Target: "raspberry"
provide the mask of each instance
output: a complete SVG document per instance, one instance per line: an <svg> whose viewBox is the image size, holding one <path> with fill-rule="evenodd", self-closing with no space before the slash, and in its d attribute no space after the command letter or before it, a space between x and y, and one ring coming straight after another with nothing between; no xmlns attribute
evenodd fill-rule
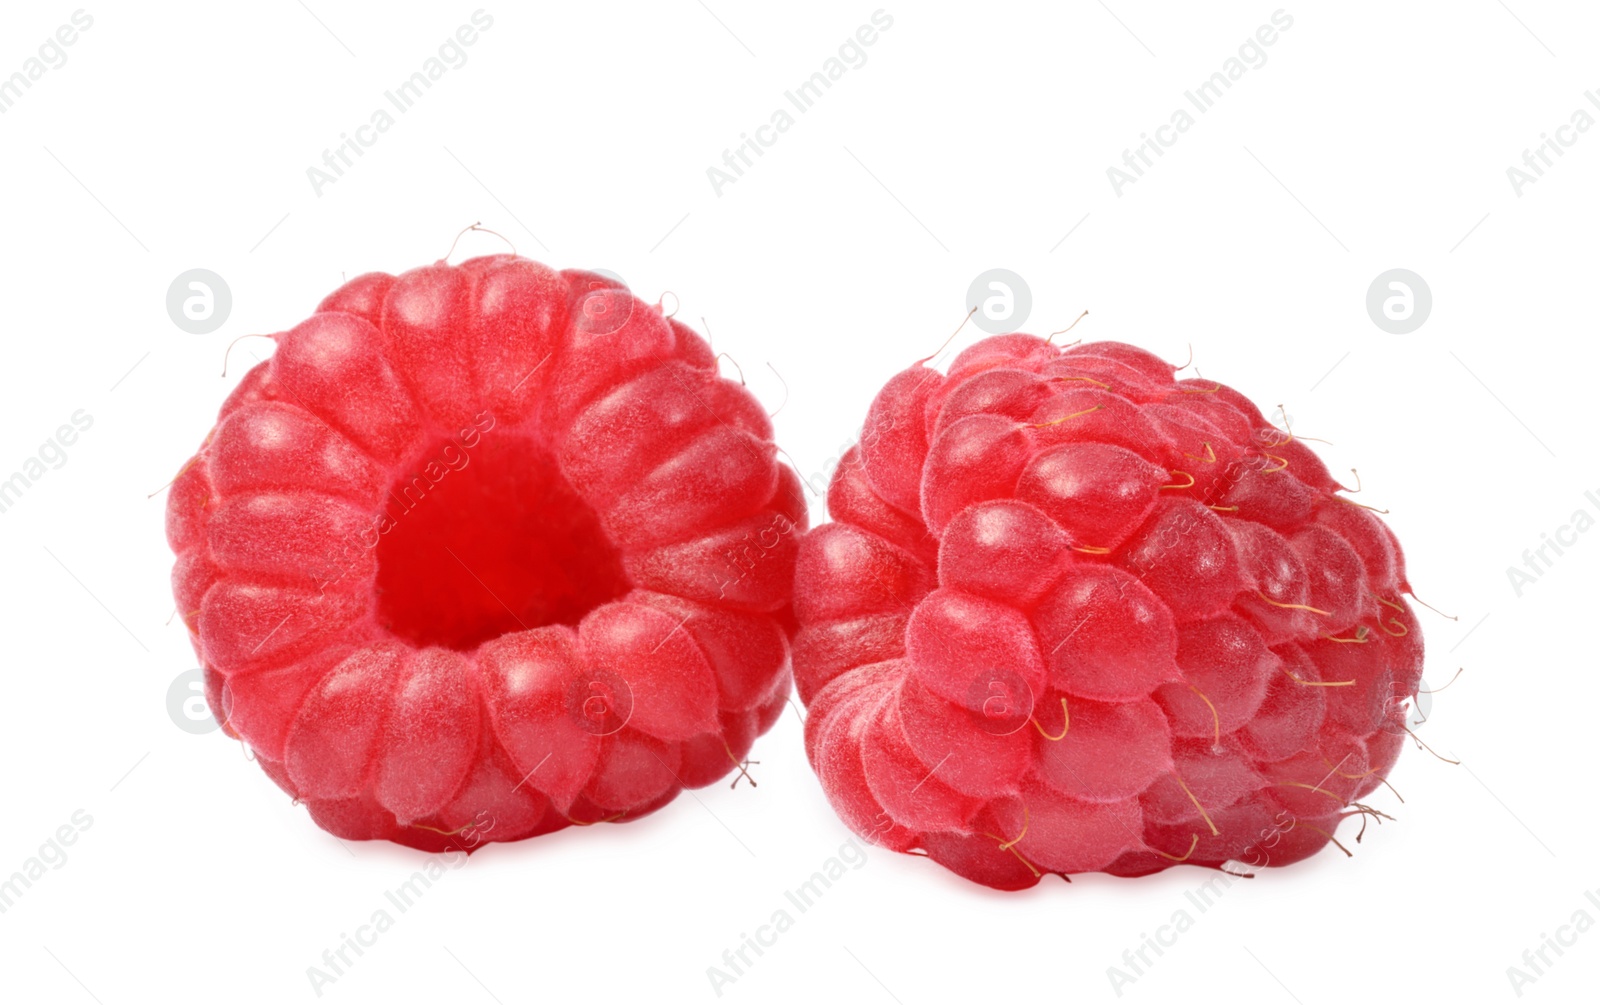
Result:
<svg viewBox="0 0 1600 1005"><path fill-rule="evenodd" d="M1231 860L1258 867L1291 864L1326 846L1343 817L1378 812L1357 801L1384 782L1404 739L1405 703L1419 688L1423 652L1398 541L1370 510L1334 493L1341 487L1303 442L1269 425L1246 398L1217 382L1176 378L1176 368L1137 348L1112 342L1063 347L1014 333L983 340L956 357L946 377L919 364L891 378L872 403L859 446L846 453L827 492L832 520L803 537L796 568L794 678L807 707L806 751L834 808L852 829L894 851L920 852L970 880L1001 889L1029 888L1046 872L1144 875L1181 863L1220 868Z"/></svg>
<svg viewBox="0 0 1600 1005"><path fill-rule="evenodd" d="M250 372L222 407L216 427L174 483L166 516L176 598L205 671L208 701L227 733L248 743L261 767L327 830L346 839L385 839L431 851L526 838L577 823L634 819L729 773L776 718L789 694L789 615L793 560L806 515L797 477L776 462L769 417L743 387L720 378L706 342L606 278L503 255L353 279L277 340L276 355Z"/></svg>

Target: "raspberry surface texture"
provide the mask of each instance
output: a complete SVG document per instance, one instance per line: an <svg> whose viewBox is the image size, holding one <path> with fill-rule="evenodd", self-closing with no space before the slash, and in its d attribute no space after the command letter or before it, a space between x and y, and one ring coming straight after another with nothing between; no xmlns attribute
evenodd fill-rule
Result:
<svg viewBox="0 0 1600 1005"><path fill-rule="evenodd" d="M924 854L966 878L998 889L1030 888L1046 873L1104 872L1135 877L1180 864L1285 866L1323 849L1345 817L1378 812L1359 801L1384 782L1406 738L1406 703L1418 690L1424 655L1398 541L1372 511L1336 493L1342 489L1304 442L1273 426L1238 392L1210 380L1178 378L1175 367L1136 347L1107 341L1062 348L1030 335L988 337L955 357L946 376L919 363L889 380L871 405L858 445L844 456L827 490L831 521L804 535L796 567L794 677L807 712L806 749L830 802L851 829L889 849Z"/></svg>
<svg viewBox="0 0 1600 1005"><path fill-rule="evenodd" d="M798 538L807 518L798 479L776 460L768 414L741 385L721 378L706 341L608 278L504 255L355 278L325 299L310 318L275 337L276 354L249 372L222 407L216 426L173 484L166 516L177 604L205 671L207 701L228 735L245 740L259 766L332 834L439 850L521 839L577 824L633 820L733 771L785 705L790 686L790 595Z"/></svg>

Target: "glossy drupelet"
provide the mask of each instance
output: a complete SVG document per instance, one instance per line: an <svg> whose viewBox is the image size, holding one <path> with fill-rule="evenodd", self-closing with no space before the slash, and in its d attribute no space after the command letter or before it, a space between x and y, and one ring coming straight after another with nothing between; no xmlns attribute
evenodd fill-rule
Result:
<svg viewBox="0 0 1600 1005"><path fill-rule="evenodd" d="M769 417L744 387L718 377L713 353L699 336L606 278L503 255L356 278L327 298L310 319L276 336L277 353L246 375L172 489L166 518L177 604L205 670L208 702L228 734L245 740L259 765L334 835L440 849L525 838L575 824L634 819L730 772L783 708L790 687L788 621L796 540L807 519L797 478L776 462Z"/></svg>
<svg viewBox="0 0 1600 1005"><path fill-rule="evenodd" d="M1305 444L1273 426L1238 392L1209 380L1177 379L1174 367L1128 344L1096 343L1063 348L1020 333L984 339L955 358L946 376L918 364L889 380L870 407L859 446L846 454L828 489L832 520L804 537L796 569L794 677L808 708L806 748L829 799L851 829L892 850L921 852L973 881L1010 890L1034 885L1044 873L1148 874L1175 864L1277 866L1303 859L1326 845L1343 817L1367 811L1356 802L1384 782L1405 738L1404 702L1416 693L1422 670L1422 635L1402 594L1410 592L1398 542L1374 513L1335 493L1341 488Z"/></svg>

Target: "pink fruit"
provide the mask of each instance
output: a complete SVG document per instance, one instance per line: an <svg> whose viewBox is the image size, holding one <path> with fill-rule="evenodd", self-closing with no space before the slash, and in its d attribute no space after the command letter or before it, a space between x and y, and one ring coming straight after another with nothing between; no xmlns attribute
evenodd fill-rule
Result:
<svg viewBox="0 0 1600 1005"><path fill-rule="evenodd" d="M329 296L309 319L276 336L277 354L250 372L223 406L216 426L172 486L167 515L175 596L206 673L208 699L228 735L246 740L263 769L333 834L436 849L518 839L580 823L634 819L730 772L782 707L789 689L789 604L796 540L807 519L797 479L776 461L768 415L742 386L720 378L704 340L606 278L503 255L356 278Z"/></svg>
<svg viewBox="0 0 1600 1005"><path fill-rule="evenodd" d="M794 679L809 708L806 749L829 798L852 829L896 851L919 851L975 882L1010 890L1034 885L1044 872L1152 873L1175 864L1278 866L1313 855L1383 779L1399 754L1405 707L1419 685L1423 652L1398 543L1372 512L1346 499L1314 453L1233 390L1207 380L1177 379L1174 367L1132 346L1106 342L1064 348L1017 333L983 340L956 357L947 376L918 365L892 378L871 404L860 447L847 453L828 492L833 521L804 536L796 566Z"/></svg>

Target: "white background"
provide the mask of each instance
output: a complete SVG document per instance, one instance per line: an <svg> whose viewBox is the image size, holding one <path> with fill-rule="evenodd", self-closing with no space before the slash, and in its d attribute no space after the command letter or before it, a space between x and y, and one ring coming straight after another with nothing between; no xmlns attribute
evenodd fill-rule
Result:
<svg viewBox="0 0 1600 1005"><path fill-rule="evenodd" d="M0 992L8 1001L314 1001L307 973L420 865L409 849L332 840L219 733L189 735L168 718L167 686L195 660L170 598L161 487L200 443L228 390L271 342L243 340L221 380L223 349L238 335L289 328L347 276L433 262L476 219L548 264L614 269L646 300L668 291L741 367L805 475L827 470L889 375L937 348L965 313L968 283L994 266L1019 272L1034 296L1023 330L1046 333L1091 310L1072 337L1128 340L1239 388L1269 411L1280 402L1337 473L1358 466L1368 502L1391 510L1419 596L1460 620L1422 613L1434 688L1465 667L1418 734L1460 767L1409 748L1374 804L1400 818L1298 866L1236 883L1203 915L1184 897L1209 875L1186 867L1134 882L1092 875L1003 896L959 880L926 860L873 850L721 995L748 1002L1116 1001L1107 969L1183 908L1196 922L1121 995L1129 1001L1515 1000L1506 970L1581 909L1600 920L1594 860L1597 533L1587 533L1518 597L1505 571L1582 509L1600 515L1594 420L1594 243L1600 128L1580 135L1542 179L1516 193L1505 170L1588 103L1600 18L1589 5L1532 0L1288 6L1294 25L1139 181L1116 194L1105 172L1271 18L1273 3L885 5L894 25L743 177L717 195L705 172L869 20L877 3L494 4L492 29L340 180L317 195L305 172L467 21L477 5L274 0L256 5L107 3L67 54L0 116L0 282L5 290L0 398L0 478L19 468L79 408L95 423L0 520L0 597L7 643L0 696L0 877L20 868L79 808L93 818L66 856L0 916ZM848 840L804 760L798 715L788 713L755 748L757 789L713 785L641 822L491 846L448 873L332 986L325 1001L717 1000L706 972ZM1433 315L1409 335L1387 335L1366 314L1367 285L1393 267L1415 270L1432 287ZM232 316L208 336L178 330L163 305L172 278L200 266L231 285ZM1521 992L1527 1000L1577 1001L1600 980L1600 933L1589 931ZM32 2L0 13L0 77L19 70L75 7ZM452 260L502 250L494 237L470 234Z"/></svg>

